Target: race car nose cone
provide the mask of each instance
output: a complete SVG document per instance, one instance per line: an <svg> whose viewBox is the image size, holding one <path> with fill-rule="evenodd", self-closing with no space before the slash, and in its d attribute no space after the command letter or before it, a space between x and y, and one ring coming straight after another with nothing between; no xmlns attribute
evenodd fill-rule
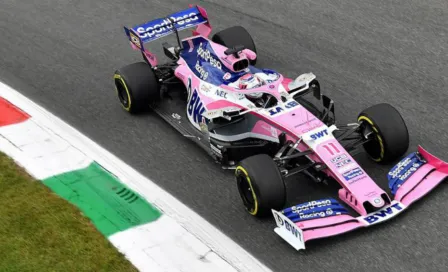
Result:
<svg viewBox="0 0 448 272"><path fill-rule="evenodd" d="M384 204L384 200L382 198L378 197L374 199L373 198L372 204L376 207L382 207Z"/></svg>

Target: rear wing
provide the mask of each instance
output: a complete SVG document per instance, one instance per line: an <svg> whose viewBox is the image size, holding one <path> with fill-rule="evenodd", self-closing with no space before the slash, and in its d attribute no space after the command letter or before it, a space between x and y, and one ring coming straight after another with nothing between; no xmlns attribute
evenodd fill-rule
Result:
<svg viewBox="0 0 448 272"><path fill-rule="evenodd" d="M141 24L134 26L130 28L124 27L125 32L131 42L140 50L144 50L143 45L145 43L150 42L163 37L191 27L198 26L194 34L201 34L207 37L210 33L211 29L205 9L199 6L195 6L169 15L164 18L160 18Z"/></svg>

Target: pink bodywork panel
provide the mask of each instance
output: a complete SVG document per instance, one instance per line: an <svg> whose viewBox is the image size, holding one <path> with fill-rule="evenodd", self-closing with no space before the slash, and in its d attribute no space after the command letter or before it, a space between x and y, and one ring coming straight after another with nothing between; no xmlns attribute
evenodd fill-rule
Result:
<svg viewBox="0 0 448 272"><path fill-rule="evenodd" d="M283 132L280 130L268 123L263 120L258 120L260 121L257 121L253 129L252 130L253 133L267 136L268 137L272 137L276 138Z"/></svg>
<svg viewBox="0 0 448 272"><path fill-rule="evenodd" d="M203 24L197 26L195 30L192 31L193 36L200 35L207 37L209 36L212 30L212 28L209 22L208 15L205 9L202 7L198 5L197 6L197 7L202 16L207 20L207 22ZM190 8L194 6L191 3L189 6Z"/></svg>
<svg viewBox="0 0 448 272"><path fill-rule="evenodd" d="M429 153L419 145L418 151L427 162L409 177L409 178L398 190L393 200L401 204L403 210L413 203L421 198L441 183L448 178L448 163L443 161ZM303 233L304 241L332 236L344 233L362 227L370 226L362 221L362 216L357 218L347 215L337 215L331 217L315 219L296 223ZM391 217L396 216L392 213ZM377 215L373 212L373 216Z"/></svg>
<svg viewBox="0 0 448 272"><path fill-rule="evenodd" d="M282 86L286 89L285 90L289 91L289 86L288 86L293 80L289 78L284 78L282 82Z"/></svg>
<svg viewBox="0 0 448 272"><path fill-rule="evenodd" d="M306 241L315 239L328 237L348 232L361 227L364 227L365 225L357 220L357 219L349 215L338 215L330 217L316 219L295 223L303 232L304 240Z"/></svg>
<svg viewBox="0 0 448 272"><path fill-rule="evenodd" d="M244 108L237 104L231 102L224 99L216 101L214 101L207 103L205 107L209 110L216 110L229 107L233 107L241 109L245 109Z"/></svg>
<svg viewBox="0 0 448 272"><path fill-rule="evenodd" d="M366 173L335 138L332 138L319 144L313 148L314 154L309 157L328 166L326 174L338 180L343 189L340 193L341 199L362 215L366 215L367 212L362 204L368 200L373 206L381 207L385 205L385 201L381 201L380 205L374 203L372 199L381 198L381 194L386 194ZM320 128L325 129L326 127L320 120L310 113L303 107L297 107L288 112L268 119L280 129L291 135L291 137L296 138L307 132ZM345 160L350 160L351 162L347 164L343 172L331 160L340 155L345 155ZM343 173L358 168L361 174L357 177L348 181L344 178ZM309 149L307 145L299 145L298 150L303 151ZM349 197L344 197L347 193Z"/></svg>

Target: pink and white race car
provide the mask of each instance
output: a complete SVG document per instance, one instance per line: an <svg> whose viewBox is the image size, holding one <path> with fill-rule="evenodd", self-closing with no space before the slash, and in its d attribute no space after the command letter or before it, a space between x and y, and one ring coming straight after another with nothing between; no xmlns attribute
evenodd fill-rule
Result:
<svg viewBox="0 0 448 272"><path fill-rule="evenodd" d="M273 214L277 224L275 231L297 250L304 249L306 241L335 235L382 222L395 216L433 189L448 176L448 164L430 154L421 147L397 163L388 174L388 182L382 189L352 157L362 149L376 162L385 163L399 160L407 151L409 144L409 134L403 118L395 108L386 103L371 106L360 113L355 123L336 126L334 102L321 92L319 83L313 73L303 74L294 79L287 78L272 70L256 68L257 54L253 39L243 27L238 26L229 28L215 34L209 39L211 28L206 11L201 6L191 6L187 9L125 30L133 48L141 52L144 62L134 63L117 70L113 76L119 99L124 109L132 113L137 113L150 108L185 136L195 141L227 169L234 169L240 195L247 212L255 217ZM287 192L285 180L292 175L299 186L309 181L322 182L322 186L337 185L334 195L285 208ZM177 45L173 46L163 42L163 51L170 61L160 65L156 56L145 48L144 44L173 33L177 36ZM181 40L178 31L195 26L192 36Z"/></svg>

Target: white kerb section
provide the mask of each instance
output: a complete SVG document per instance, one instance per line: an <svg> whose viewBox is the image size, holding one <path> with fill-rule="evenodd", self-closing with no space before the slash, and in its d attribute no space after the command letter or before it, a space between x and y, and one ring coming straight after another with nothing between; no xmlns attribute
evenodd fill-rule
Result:
<svg viewBox="0 0 448 272"><path fill-rule="evenodd" d="M24 122L11 125L0 127L0 150L12 158L21 166L27 170L30 175L39 180L45 179L53 176L87 167L94 161L87 157L83 152L71 145L60 136L54 133L50 130L37 124L32 117Z"/></svg>
<svg viewBox="0 0 448 272"><path fill-rule="evenodd" d="M169 216L162 215L157 221L138 226L115 234L108 238L140 271L146 271L150 272L159 271L222 271L237 272L238 270L231 265L193 235L188 232L178 224Z"/></svg>
<svg viewBox="0 0 448 272"><path fill-rule="evenodd" d="M199 272L220 271L252 271L256 272L271 271L245 250L192 210L121 160L72 127L8 86L0 82L0 95L30 115L29 121L3 128L0 133L0 149L12 157L36 178L41 179L60 173L81 168L87 166L94 160L117 177L124 184L139 194L149 202L163 212L163 216L157 221L117 233L110 237L110 241L141 271L157 272L162 271L182 272L187 271Z"/></svg>

